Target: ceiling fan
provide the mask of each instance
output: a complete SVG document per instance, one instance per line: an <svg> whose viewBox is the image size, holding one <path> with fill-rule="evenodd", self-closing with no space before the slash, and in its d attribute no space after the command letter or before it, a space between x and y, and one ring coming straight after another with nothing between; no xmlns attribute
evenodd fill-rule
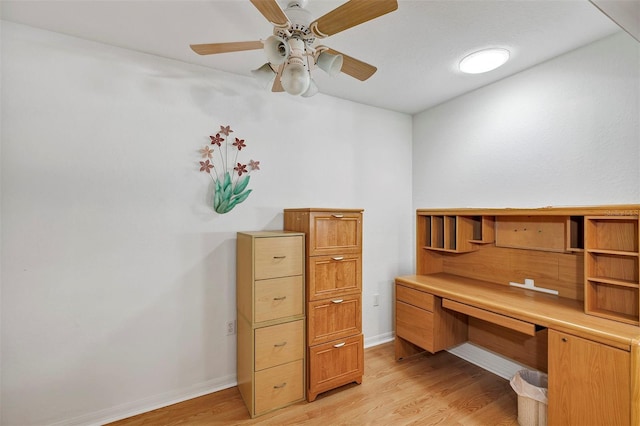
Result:
<svg viewBox="0 0 640 426"><path fill-rule="evenodd" d="M311 76L311 71L317 67L334 76L342 72L364 82L376 72L376 67L341 53L326 46L316 44L316 39L323 39L398 9L397 0L350 0L313 21L310 11L305 9L308 0L290 0L286 9L283 11L276 0L249 0L274 27L273 34L265 40L222 43L196 44L189 45L192 50L201 55L215 54L248 50L264 49L268 62L251 73L263 81L273 81L272 91L281 92L308 97L317 93L318 89Z"/></svg>

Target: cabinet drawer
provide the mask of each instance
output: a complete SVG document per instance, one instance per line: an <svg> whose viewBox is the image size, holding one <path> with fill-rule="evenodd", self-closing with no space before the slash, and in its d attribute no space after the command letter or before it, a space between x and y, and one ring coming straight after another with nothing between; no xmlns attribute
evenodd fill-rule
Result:
<svg viewBox="0 0 640 426"><path fill-rule="evenodd" d="M361 252L362 235L362 214L358 212L334 212L311 212L310 217L309 242L308 240L309 256L338 253L357 253Z"/></svg>
<svg viewBox="0 0 640 426"><path fill-rule="evenodd" d="M432 294L410 288L405 286L397 285L396 288L396 299L398 300L432 312L434 311L434 297Z"/></svg>
<svg viewBox="0 0 640 426"><path fill-rule="evenodd" d="M329 256L317 256L309 258L307 271L308 279L309 300L316 300L361 292L361 279L362 263L360 254L337 254Z"/></svg>
<svg viewBox="0 0 640 426"><path fill-rule="evenodd" d="M255 260L255 274L254 279L259 280L287 276L302 275L303 271L303 252L304 248L302 236L262 238L256 239L254 252Z"/></svg>
<svg viewBox="0 0 640 426"><path fill-rule="evenodd" d="M304 320L300 320L287 323L256 329L255 332L255 370L257 371L303 358L304 352Z"/></svg>
<svg viewBox="0 0 640 426"><path fill-rule="evenodd" d="M361 303L361 297L359 295L333 299L310 302L308 306L308 344L313 345L327 342L333 340L355 335L361 333L362 326Z"/></svg>
<svg viewBox="0 0 640 426"><path fill-rule="evenodd" d="M318 393L355 381L360 382L364 371L363 340L362 334L345 339L342 339L310 348L308 361L310 374L309 379L309 390L310 400L313 400Z"/></svg>
<svg viewBox="0 0 640 426"><path fill-rule="evenodd" d="M396 335L416 345L433 353L435 352L434 345L434 314L430 312L397 300L396 305Z"/></svg>
<svg viewBox="0 0 640 426"><path fill-rule="evenodd" d="M255 281L255 322L262 322L280 318L284 318L292 316L301 315L304 313L304 298L303 275Z"/></svg>
<svg viewBox="0 0 640 426"><path fill-rule="evenodd" d="M299 360L290 363L270 368L256 373L255 378L255 409L256 415L262 414L272 409L280 407L304 398L303 360Z"/></svg>

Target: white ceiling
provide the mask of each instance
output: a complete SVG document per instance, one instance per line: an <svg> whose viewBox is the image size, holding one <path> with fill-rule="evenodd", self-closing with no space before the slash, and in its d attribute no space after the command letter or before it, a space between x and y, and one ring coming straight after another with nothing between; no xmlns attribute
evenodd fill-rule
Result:
<svg viewBox="0 0 640 426"><path fill-rule="evenodd" d="M620 30L612 21L586 0L468 0L399 0L398 10L323 40L323 44L378 67L377 73L367 81L361 82L344 74L331 78L319 69L313 72L321 93L391 110L412 114L493 82ZM246 75L267 61L262 50L200 56L191 51L188 44L257 40L264 39L272 33L272 27L248 0L149 0L2 0L0 12L2 19L147 53L238 74ZM511 51L512 59L503 67L482 75L464 75L457 70L458 61L468 53L490 46L506 47ZM308 8L316 18L345 2L332 0L309 0ZM286 0L279 0L281 7L286 8ZM272 96L290 96L284 92Z"/></svg>

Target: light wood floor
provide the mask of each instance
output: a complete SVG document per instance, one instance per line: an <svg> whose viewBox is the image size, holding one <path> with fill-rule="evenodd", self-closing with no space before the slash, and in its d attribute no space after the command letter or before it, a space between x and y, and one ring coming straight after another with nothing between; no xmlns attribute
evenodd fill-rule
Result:
<svg viewBox="0 0 640 426"><path fill-rule="evenodd" d="M517 425L517 396L506 380L446 352L441 352L435 355L419 355L399 362L395 362L393 342L365 349L365 374L362 385L352 384L322 394L312 403L302 402L251 420L238 390L234 387L113 423L110 426L169 425L295 425L299 424L328 426L345 425Z"/></svg>

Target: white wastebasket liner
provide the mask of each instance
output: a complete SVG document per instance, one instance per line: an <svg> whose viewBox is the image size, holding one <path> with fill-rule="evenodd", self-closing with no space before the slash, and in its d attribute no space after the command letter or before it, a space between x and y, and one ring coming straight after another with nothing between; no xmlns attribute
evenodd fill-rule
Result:
<svg viewBox="0 0 640 426"><path fill-rule="evenodd" d="M548 375L539 371L527 370L519 370L510 381L510 384L513 389L518 395L530 398L545 404L548 404Z"/></svg>

